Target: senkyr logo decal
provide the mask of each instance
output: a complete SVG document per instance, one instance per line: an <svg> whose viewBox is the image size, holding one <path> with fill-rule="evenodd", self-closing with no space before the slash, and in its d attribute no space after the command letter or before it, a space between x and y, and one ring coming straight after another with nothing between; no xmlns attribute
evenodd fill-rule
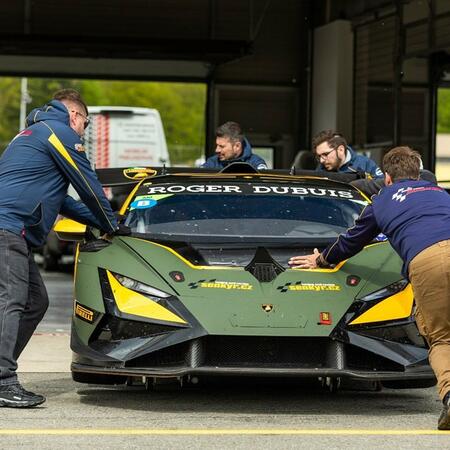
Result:
<svg viewBox="0 0 450 450"><path fill-rule="evenodd" d="M294 283L290 282L286 283L283 285L276 287L281 293L285 293L289 291L296 291L294 292L303 291L317 292L328 291L341 291L341 286L334 283L304 283L299 281Z"/></svg>
<svg viewBox="0 0 450 450"><path fill-rule="evenodd" d="M209 280L199 280L196 282L192 282L188 284L190 289L205 288L214 289L237 290L253 290L253 285L245 282L239 282L219 281L215 279Z"/></svg>

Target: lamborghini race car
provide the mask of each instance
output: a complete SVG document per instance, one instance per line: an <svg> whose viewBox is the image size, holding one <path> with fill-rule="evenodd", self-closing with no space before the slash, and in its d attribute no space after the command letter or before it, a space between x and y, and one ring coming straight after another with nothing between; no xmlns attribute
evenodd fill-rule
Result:
<svg viewBox="0 0 450 450"><path fill-rule="evenodd" d="M86 230L73 222L60 221L56 231L62 239L81 239L76 256L74 309L71 338L73 379L79 382L98 383L122 383L143 380L150 383L165 378L183 381L196 380L202 376L228 375L305 377L326 380L327 385L336 387L340 380L364 380L391 387L425 387L436 383L428 362L426 344L418 332L413 315L413 296L411 285L401 274L401 261L384 236L380 236L357 255L329 269L306 270L289 268L288 261L291 256L312 253L314 248L322 249L350 227L369 200L359 191L346 182L315 174L297 175L273 171L257 172L240 168L241 174L231 171L213 172L176 169L139 173L134 177L125 172L135 185L120 211L123 222L132 229L131 236L117 236L110 241L96 238L96 230Z"/></svg>

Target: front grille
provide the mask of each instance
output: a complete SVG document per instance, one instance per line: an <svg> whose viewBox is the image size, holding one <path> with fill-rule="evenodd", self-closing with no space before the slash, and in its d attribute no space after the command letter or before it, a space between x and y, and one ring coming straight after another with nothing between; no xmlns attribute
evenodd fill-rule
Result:
<svg viewBox="0 0 450 450"><path fill-rule="evenodd" d="M205 365L236 366L252 366L289 367L324 367L326 358L327 338L314 338L266 337L208 336L205 341Z"/></svg>
<svg viewBox="0 0 450 450"><path fill-rule="evenodd" d="M325 367L327 356L327 338L318 338L314 339L304 338L272 337L253 337L207 336L196 341L198 345L193 345L194 341L178 344L135 359L128 362L126 366L141 367L156 367L162 365L183 365L189 367L208 366L231 367L283 367L302 368Z"/></svg>
<svg viewBox="0 0 450 450"><path fill-rule="evenodd" d="M245 368L259 367L263 368L332 369L344 369L368 371L404 371L403 366L377 355L349 344L345 344L326 338L235 336L208 336L175 345L140 357L127 362L127 367L156 367L165 366L200 367L204 366L222 368L229 368L234 367Z"/></svg>

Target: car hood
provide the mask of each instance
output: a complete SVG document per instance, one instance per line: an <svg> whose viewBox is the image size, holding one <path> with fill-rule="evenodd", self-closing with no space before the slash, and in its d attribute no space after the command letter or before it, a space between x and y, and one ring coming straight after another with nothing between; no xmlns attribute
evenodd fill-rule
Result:
<svg viewBox="0 0 450 450"><path fill-rule="evenodd" d="M243 334L254 333L260 328L273 330L282 329L284 334L300 334L329 335L333 327L317 326L322 313L328 313L332 318L332 325L336 325L346 312L355 299L375 291L400 279L401 261L387 241L367 246L358 254L332 269L305 270L295 269L286 269L270 282L260 282L248 271L241 267L203 266L194 264L168 245L130 237L121 240L152 267L150 272L159 274L196 318L209 333L236 334L238 327ZM349 277L359 280L356 284L350 282ZM124 274L133 277L131 273Z"/></svg>

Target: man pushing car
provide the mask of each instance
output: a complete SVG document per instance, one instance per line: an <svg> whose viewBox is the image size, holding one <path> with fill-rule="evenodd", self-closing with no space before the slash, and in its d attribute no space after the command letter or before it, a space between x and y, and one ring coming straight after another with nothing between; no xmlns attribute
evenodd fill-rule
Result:
<svg viewBox="0 0 450 450"><path fill-rule="evenodd" d="M58 214L98 228L107 234L129 234L127 227L119 226L107 200L85 154L81 139L89 122L87 107L78 92L72 89L65 89L57 92L48 104L31 112L27 119L27 127L12 140L0 158L0 406L13 407L32 407L44 402L46 397L25 390L19 383L16 372L18 358L44 315L48 305L48 296L30 248L42 246ZM67 194L69 183L73 185L84 204L77 202Z"/></svg>
<svg viewBox="0 0 450 450"><path fill-rule="evenodd" d="M450 430L450 222L450 197L445 190L432 183L419 179L420 155L408 147L396 147L388 152L383 159L386 187L372 198L373 203L367 206L356 220L355 225L320 253L315 249L313 254L309 255L292 257L288 263L293 267L311 269L333 265L358 253L380 233L385 234L393 247L403 260L403 275L409 279L413 289L416 307L415 315L418 329L429 344L429 360L437 378L439 393L444 405L438 421L438 428L442 430Z"/></svg>

